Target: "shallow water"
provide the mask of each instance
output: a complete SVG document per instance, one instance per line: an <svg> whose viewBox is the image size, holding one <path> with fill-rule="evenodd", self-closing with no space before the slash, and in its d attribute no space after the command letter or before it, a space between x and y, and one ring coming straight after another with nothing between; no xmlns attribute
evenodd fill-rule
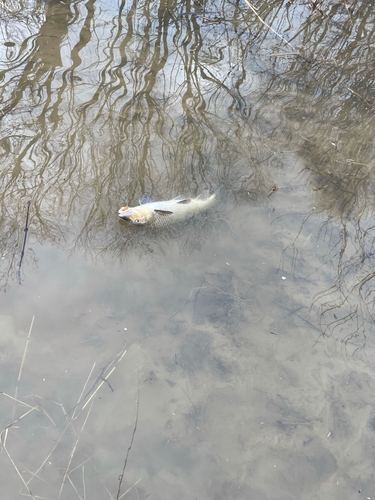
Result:
<svg viewBox="0 0 375 500"><path fill-rule="evenodd" d="M373 74L374 2L324 2L313 12L307 3L269 2L257 5L259 16L283 38L268 30L245 3L206 2L202 12L197 3L88 1L1 3L0 80L1 109L0 234L2 300L0 306L1 424L0 484L3 498L92 499L249 499L296 500L374 498L375 357L373 289L374 267L374 129ZM190 220L161 231L129 226L117 218L119 207L136 205L144 192L159 200L179 195L196 196L205 190L220 192L216 207Z"/></svg>

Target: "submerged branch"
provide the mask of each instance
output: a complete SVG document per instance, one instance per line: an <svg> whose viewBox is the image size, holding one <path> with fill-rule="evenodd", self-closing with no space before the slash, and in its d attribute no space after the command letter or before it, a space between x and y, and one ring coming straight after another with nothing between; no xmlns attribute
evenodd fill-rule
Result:
<svg viewBox="0 0 375 500"><path fill-rule="evenodd" d="M116 498L116 500L118 500L122 497L120 497L121 488L124 476L125 471L127 464L130 451L132 447L135 435L137 429L139 410L139 393L138 391L137 406L135 423L134 427L130 444L128 448L121 475L119 477L119 483L118 490Z"/></svg>
<svg viewBox="0 0 375 500"><path fill-rule="evenodd" d="M21 268L22 262L24 255L25 248L28 230L28 225L29 213L31 201L29 200L27 204L27 209L26 222L24 232L24 238L23 245L21 253L20 260L17 272L17 276L19 284L21 284Z"/></svg>

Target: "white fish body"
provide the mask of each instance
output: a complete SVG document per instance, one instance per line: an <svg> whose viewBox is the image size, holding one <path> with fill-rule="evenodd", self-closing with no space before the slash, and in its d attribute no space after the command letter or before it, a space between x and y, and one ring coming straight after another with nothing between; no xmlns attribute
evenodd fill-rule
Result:
<svg viewBox="0 0 375 500"><path fill-rule="evenodd" d="M132 225L147 225L152 227L159 228L167 226L176 222L185 220L190 218L196 214L205 211L215 203L216 199L216 194L210 195L206 192L194 199L188 198L184 198L180 196L171 200L154 202L149 196L143 195L140 200L140 205L136 207L124 207L119 210L119 217Z"/></svg>

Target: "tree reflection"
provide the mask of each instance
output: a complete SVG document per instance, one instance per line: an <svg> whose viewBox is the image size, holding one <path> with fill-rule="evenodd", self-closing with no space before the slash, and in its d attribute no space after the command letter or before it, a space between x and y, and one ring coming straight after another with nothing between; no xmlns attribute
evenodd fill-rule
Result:
<svg viewBox="0 0 375 500"><path fill-rule="evenodd" d="M18 3L1 3L3 61L0 70L1 120L0 153L2 157L0 207L1 251L4 256L1 281L6 284L19 259L26 204L31 199L30 230L34 238L57 245L68 242L72 251L83 250L94 257L102 253L120 260L136 248L151 251L153 245L160 245L169 236L151 235L118 226L117 209L126 202L133 205L144 191L162 199L179 194L197 195L206 188L215 191L220 184L226 186L235 204L245 199L266 204L276 152L292 150L307 172L307 185L315 191L316 212L329 214L321 228L322 236L330 223L335 239L330 258L337 268L334 289L316 297L329 332L349 314L365 306L368 319L372 317L372 226L368 216L374 206L374 180L372 162L374 114L372 98L374 64L370 49L374 35L374 2L358 2L353 9L347 4L325 2L318 5L323 14L313 13L307 4L273 1L260 4L257 11L264 24L243 4L237 1L178 2L173 0L102 2L98 0L63 2L55 0L46 3L34 1L26 14ZM210 233L191 227L198 245ZM333 315L345 309L350 301L354 302L336 323ZM290 43L291 47L269 31L265 22ZM182 247L192 240L188 233Z"/></svg>

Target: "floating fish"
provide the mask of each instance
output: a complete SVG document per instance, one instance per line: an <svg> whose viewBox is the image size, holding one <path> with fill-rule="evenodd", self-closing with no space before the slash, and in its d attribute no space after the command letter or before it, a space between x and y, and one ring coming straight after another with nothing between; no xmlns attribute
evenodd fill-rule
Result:
<svg viewBox="0 0 375 500"><path fill-rule="evenodd" d="M186 198L179 196L171 200L154 202L152 198L148 195L143 195L139 201L140 205L132 208L125 206L119 210L119 217L131 225L146 225L158 228L164 227L179 221L183 221L197 214L206 210L216 202L216 193L210 196L208 191L194 199Z"/></svg>

